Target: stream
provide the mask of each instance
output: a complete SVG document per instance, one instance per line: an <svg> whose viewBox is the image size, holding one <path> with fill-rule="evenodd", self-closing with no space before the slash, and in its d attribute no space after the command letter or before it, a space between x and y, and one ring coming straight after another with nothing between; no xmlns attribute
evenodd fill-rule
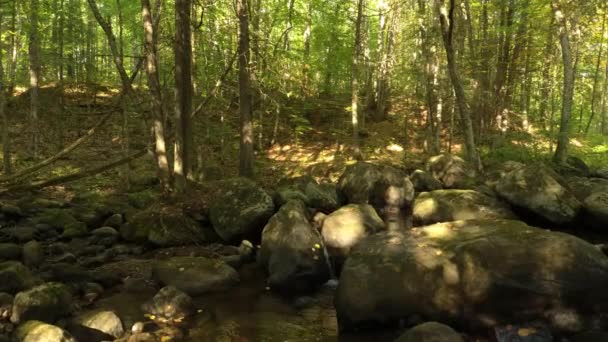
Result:
<svg viewBox="0 0 608 342"><path fill-rule="evenodd" d="M193 298L195 307L199 312L184 322L182 328L187 342L215 341L220 342L281 342L285 341L364 342L392 341L398 336L398 332L373 332L339 335L335 310L333 306L333 295L335 288L327 285L309 297L301 297L295 300L289 300L279 296L266 289L264 277L254 263L240 269L241 282L237 286L225 292L215 293ZM150 299L155 293L136 293L118 292L101 299L94 306L99 309L114 310L122 319L127 330L137 321L145 321L144 314L140 308L141 304Z"/></svg>

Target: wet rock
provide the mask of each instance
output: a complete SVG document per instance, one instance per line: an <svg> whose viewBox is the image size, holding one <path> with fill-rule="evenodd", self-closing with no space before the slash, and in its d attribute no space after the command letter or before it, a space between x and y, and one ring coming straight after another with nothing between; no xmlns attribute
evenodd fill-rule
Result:
<svg viewBox="0 0 608 342"><path fill-rule="evenodd" d="M10 318L12 311L12 307L14 299L14 298L11 294L3 292L0 292L0 321L8 321Z"/></svg>
<svg viewBox="0 0 608 342"><path fill-rule="evenodd" d="M325 245L330 255L338 265L341 265L350 252L351 248L362 239L367 236L381 231L386 230L386 226L373 207L366 204L351 204L341 208L327 216L323 221L322 228L322 234Z"/></svg>
<svg viewBox="0 0 608 342"><path fill-rule="evenodd" d="M70 253L63 253L63 254L49 258L48 261L50 263L64 263L73 264L77 262L78 260L76 256L74 254Z"/></svg>
<svg viewBox="0 0 608 342"><path fill-rule="evenodd" d="M16 244L12 243L0 243L0 259L3 260L18 260L21 258L22 252L22 247Z"/></svg>
<svg viewBox="0 0 608 342"><path fill-rule="evenodd" d="M108 218L104 222L103 226L106 226L114 228L119 228L124 222L122 214L117 213L112 215Z"/></svg>
<svg viewBox="0 0 608 342"><path fill-rule="evenodd" d="M557 224L566 224L574 221L582 206L558 174L542 164L534 164L512 171L500 180L496 186L496 190L500 197L504 199L515 207L525 210L527 214L532 214L545 221Z"/></svg>
<svg viewBox="0 0 608 342"><path fill-rule="evenodd" d="M238 274L233 268L218 260L214 260L203 257L175 257L164 260L157 261L152 268L153 279L166 286L172 286L192 296L199 295L210 292L223 291L228 289L240 281Z"/></svg>
<svg viewBox="0 0 608 342"><path fill-rule="evenodd" d="M116 339L112 336L104 333L98 330L89 328L85 326L71 322L69 322L64 328L74 337L76 341L97 342L106 342L113 341Z"/></svg>
<svg viewBox="0 0 608 342"><path fill-rule="evenodd" d="M460 157L449 154L443 154L431 157L426 162L426 171L430 172L431 176L441 182L445 188L468 188L474 175L474 173L470 166Z"/></svg>
<svg viewBox="0 0 608 342"><path fill-rule="evenodd" d="M34 268L38 267L43 261L44 257L44 253L42 244L37 241L33 240L26 243L23 247L23 262L27 267Z"/></svg>
<svg viewBox="0 0 608 342"><path fill-rule="evenodd" d="M98 299L104 292L103 286L97 283L93 282L86 282L80 284L79 289L80 293L87 304L88 303L92 303Z"/></svg>
<svg viewBox="0 0 608 342"><path fill-rule="evenodd" d="M534 228L518 221L500 220L473 220L444 223L415 229L405 233L382 233L371 236L360 242L351 253L342 270L335 301L340 330L348 330L367 323L387 323L418 314L428 319L447 320L471 326L493 326L519 321L545 320L551 308L561 307L583 328L592 322L591 311L608 309L608 296L605 289L608 284L608 258L596 247L571 235ZM551 321L551 329L563 329L558 326Z"/></svg>
<svg viewBox="0 0 608 342"><path fill-rule="evenodd" d="M496 338L498 342L552 342L553 338L551 333L548 328L544 326L520 325L508 325L506 326L498 326L494 328Z"/></svg>
<svg viewBox="0 0 608 342"><path fill-rule="evenodd" d="M141 332L143 333L132 334L134 335L130 336L127 342L157 342L160 340L156 338L156 336L151 333L145 332Z"/></svg>
<svg viewBox="0 0 608 342"><path fill-rule="evenodd" d="M464 342L463 338L449 326L436 322L428 322L416 326L410 329L393 342Z"/></svg>
<svg viewBox="0 0 608 342"><path fill-rule="evenodd" d="M163 288L149 301L142 305L142 310L148 314L155 322L162 324L178 324L182 323L184 319L193 313L193 307L192 298L184 292L172 286L168 286Z"/></svg>
<svg viewBox="0 0 608 342"><path fill-rule="evenodd" d="M60 318L64 317L72 311L74 303L73 297L66 285L59 283L51 282L40 285L29 290L17 293L14 300L11 318L11 322L16 323L29 320L38 320L51 323Z"/></svg>
<svg viewBox="0 0 608 342"><path fill-rule="evenodd" d="M7 292L12 294L32 287L35 283L35 279L30 270L21 263L16 261L9 261L0 263L0 292Z"/></svg>
<svg viewBox="0 0 608 342"><path fill-rule="evenodd" d="M410 179L413 185L416 192L422 192L438 190L443 188L443 184L438 180L434 178L431 174L422 170L416 170L410 175Z"/></svg>
<svg viewBox="0 0 608 342"><path fill-rule="evenodd" d="M25 322L18 327L13 337L15 342L42 342L40 341L49 342L77 342L72 335L68 332L59 327L39 321L33 320L29 321Z"/></svg>
<svg viewBox="0 0 608 342"><path fill-rule="evenodd" d="M74 323L96 330L116 338L120 337L125 333L121 319L113 311L101 310L97 310L95 311L91 311L80 314L73 320Z"/></svg>
<svg viewBox="0 0 608 342"><path fill-rule="evenodd" d="M216 186L220 189L217 198L210 204L209 211L209 218L217 234L226 242L233 243L246 239L258 240L262 229L274 212L275 206L271 196L255 183L250 180L243 178L235 178L217 182Z"/></svg>
<svg viewBox="0 0 608 342"><path fill-rule="evenodd" d="M289 293L296 293L310 291L319 287L329 279L330 275L329 262L325 254L322 238L318 231L313 228L309 221L304 203L300 201L290 201L282 207L270 220L263 231L260 251L258 257L258 262L268 273L268 284L272 290Z"/></svg>
<svg viewBox="0 0 608 342"><path fill-rule="evenodd" d="M516 217L507 204L495 198L473 190L462 190L448 189L420 193L414 203L413 211L414 221L415 225L426 225L435 223L474 219L515 219Z"/></svg>

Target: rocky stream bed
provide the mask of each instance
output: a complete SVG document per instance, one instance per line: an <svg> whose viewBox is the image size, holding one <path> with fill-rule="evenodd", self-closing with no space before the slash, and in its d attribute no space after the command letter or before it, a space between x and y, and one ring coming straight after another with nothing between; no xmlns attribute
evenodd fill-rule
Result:
<svg viewBox="0 0 608 342"><path fill-rule="evenodd" d="M227 179L199 186L186 201L159 201L153 178L124 194L77 194L66 200L40 194L0 198L0 341L30 342L161 341L497 341L501 342L608 341L608 260L603 243L608 219L608 181L605 170L570 169L556 171L545 165L526 165L510 162L490 170L483 178L474 175L462 159L448 155L433 157L422 167L416 168L360 163L348 167L337 184L320 183L308 176L279 181L273 190L263 189L248 179Z"/></svg>

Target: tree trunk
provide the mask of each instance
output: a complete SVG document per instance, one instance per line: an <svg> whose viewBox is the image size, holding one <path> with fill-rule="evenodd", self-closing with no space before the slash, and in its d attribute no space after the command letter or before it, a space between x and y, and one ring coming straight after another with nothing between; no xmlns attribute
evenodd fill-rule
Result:
<svg viewBox="0 0 608 342"><path fill-rule="evenodd" d="M166 116L163 107L158 65L156 33L157 28L154 24L151 11L150 0L141 0L144 31L145 67L147 75L149 88L152 99L153 127L155 150L155 155L157 167L157 173L160 181L161 193L168 194L170 190L170 172L167 155L165 130ZM161 0L157 0L157 6L160 4Z"/></svg>
<svg viewBox="0 0 608 342"><path fill-rule="evenodd" d="M585 130L585 135L587 135L590 127L595 115L596 109L595 105L596 103L596 97L598 82L598 77L600 73L601 59L602 58L603 46L605 32L606 16L606 8L604 11L602 22L602 26L599 50L595 68L591 99L591 115L587 123Z"/></svg>
<svg viewBox="0 0 608 342"><path fill-rule="evenodd" d="M357 14L353 52L353 60L351 74L352 72L351 81L351 113L352 131L353 149L355 160L362 160L359 132L359 65L361 50L361 30L363 15L364 0L357 0Z"/></svg>
<svg viewBox="0 0 608 342"><path fill-rule="evenodd" d="M541 94L539 112L541 126L543 130L547 129L546 123L547 115L547 104L549 100L549 95L551 91L551 68L553 60L554 48L554 18L552 18L551 23L548 29L547 39L544 52L544 59L542 71Z"/></svg>
<svg viewBox="0 0 608 342"><path fill-rule="evenodd" d="M302 69L303 77L303 93L307 96L309 92L310 65L310 47L312 28L313 0L309 0L308 4L304 35L303 34L304 42L303 65L303 71Z"/></svg>
<svg viewBox="0 0 608 342"><path fill-rule="evenodd" d="M10 175L12 172L12 168L10 148L10 138L9 123L8 116L6 112L6 95L5 78L3 64L1 63L2 59L2 49L0 49L0 117L2 124L1 130L3 151L3 170L5 175ZM4 31L2 25L3 21L3 17L0 13L0 32Z"/></svg>
<svg viewBox="0 0 608 342"><path fill-rule="evenodd" d="M455 23L454 20L454 11L455 7L454 0L449 0L449 10L445 5L444 0L435 0L435 4L439 19L445 48L447 57L448 69L451 81L453 86L457 104L465 136L465 143L467 154L467 159L476 170L482 172L482 165L476 149L473 127L470 114L467 107L465 93L459 77L455 57L454 49L452 43L452 37Z"/></svg>
<svg viewBox="0 0 608 342"><path fill-rule="evenodd" d="M30 83L30 97L31 101L30 116L31 144L30 146L33 158L38 158L38 146L39 142L38 131L38 110L39 102L38 95L40 79L39 45L38 24L38 0L30 0L30 19L29 48L29 61Z"/></svg>
<svg viewBox="0 0 608 342"><path fill-rule="evenodd" d="M607 118L608 104L607 105L608 99L608 62L607 62L605 67L604 80L602 92L602 103L601 134L605 135L608 134Z"/></svg>
<svg viewBox="0 0 608 342"><path fill-rule="evenodd" d="M177 133L176 138L174 158L174 167L173 171L175 179L175 185L176 191L181 191L185 189L186 179L192 171L192 164L193 138L191 119L192 107L192 96L193 92L191 75L192 65L192 54L190 24L191 0L175 0L175 25L176 29L175 38L175 96L176 100L175 109L175 125Z"/></svg>
<svg viewBox="0 0 608 342"><path fill-rule="evenodd" d="M564 75L562 99L561 122L557 145L554 157L554 161L559 164L565 164L568 156L569 134L569 126L572 108L574 87L574 71L572 59L572 54L569 37L569 32L565 16L560 7L559 0L552 0L552 7L555 17L557 26L559 29L559 38L562 51L562 56L564 71Z"/></svg>
<svg viewBox="0 0 608 342"><path fill-rule="evenodd" d="M17 0L13 0L12 6L11 21L11 45L10 66L8 78L9 87L8 88L8 93L12 95L16 83L17 65L19 52L21 24L20 16L19 16L17 4Z"/></svg>
<svg viewBox="0 0 608 342"><path fill-rule="evenodd" d="M95 0L87 0L90 8L94 16L99 24L102 28L106 36L108 43L113 59L115 65L119 74L124 93L127 93L131 91L131 85L132 83L124 67L119 49L116 42L116 38L113 32L109 23L102 17L96 4Z"/></svg>
<svg viewBox="0 0 608 342"><path fill-rule="evenodd" d="M250 57L249 34L249 20L248 15L247 0L237 0L237 14L239 22L239 42L238 46L239 62L239 97L240 119L240 141L239 164L239 175L243 177L253 178L254 174L254 159L253 150L254 136L251 109L251 99L250 78L249 61Z"/></svg>

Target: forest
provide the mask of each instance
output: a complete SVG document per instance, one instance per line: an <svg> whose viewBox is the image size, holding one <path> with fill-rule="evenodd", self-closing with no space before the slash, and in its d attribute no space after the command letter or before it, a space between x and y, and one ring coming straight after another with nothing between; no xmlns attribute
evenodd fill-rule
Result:
<svg viewBox="0 0 608 342"><path fill-rule="evenodd" d="M1 0L0 15L0 341L23 342L317 341L342 342L603 342L608 341L608 158L608 2L601 0Z"/></svg>

